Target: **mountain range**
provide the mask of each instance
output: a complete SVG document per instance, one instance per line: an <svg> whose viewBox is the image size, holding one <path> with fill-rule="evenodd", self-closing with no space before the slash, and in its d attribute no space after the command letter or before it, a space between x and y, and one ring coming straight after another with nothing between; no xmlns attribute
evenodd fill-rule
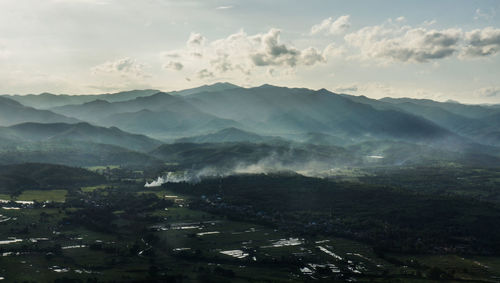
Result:
<svg viewBox="0 0 500 283"><path fill-rule="evenodd" d="M117 162L130 162L126 156L148 162L180 162L183 156L194 162L205 162L196 153L208 160L235 160L243 156L249 160L254 160L240 152L262 157L276 153L280 162L291 163L291 159L303 160L308 154L321 161L339 159L340 148L348 152L341 157L346 161L350 155L354 163L364 160L356 151L369 155L384 151L388 157L392 151L391 161L406 160L404 156L413 160L420 159L411 150L430 156L436 155L451 161L454 152L460 158L476 153L495 163L500 141L500 107L493 105L468 105L455 102L442 102L405 98L386 98L378 100L345 94L337 94L324 89L289 88L266 85L250 88L244 88L228 83L217 83L196 88L168 93L155 90L141 90L99 95L57 95L45 93L38 95L0 95L0 137L1 151L0 162L7 163L22 159L29 162L32 155L36 153L39 159L50 149L53 154L63 149L75 156L96 156L96 152L111 151L114 157L104 154L95 160L105 159L94 163ZM226 157L208 157L205 153L209 151L226 153ZM285 159L286 148L296 150ZM71 164L78 164L78 158L69 158ZM170 156L165 155L173 148L179 149ZM84 164L92 163L87 157Z"/></svg>

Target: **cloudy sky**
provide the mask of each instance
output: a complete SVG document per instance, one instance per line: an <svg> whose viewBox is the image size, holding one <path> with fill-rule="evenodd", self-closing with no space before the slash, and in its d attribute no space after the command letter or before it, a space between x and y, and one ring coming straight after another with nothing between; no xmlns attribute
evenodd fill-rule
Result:
<svg viewBox="0 0 500 283"><path fill-rule="evenodd" d="M275 0L59 0L0 0L0 93L20 94L44 92L78 94L112 92L121 90L151 88L167 91L226 81L243 86L256 86L266 83L292 87L325 88L334 91L378 98L387 96L398 97L404 96L442 100L451 99L469 103L500 103L500 1L495 0L357 1L312 0L308 1Z"/></svg>

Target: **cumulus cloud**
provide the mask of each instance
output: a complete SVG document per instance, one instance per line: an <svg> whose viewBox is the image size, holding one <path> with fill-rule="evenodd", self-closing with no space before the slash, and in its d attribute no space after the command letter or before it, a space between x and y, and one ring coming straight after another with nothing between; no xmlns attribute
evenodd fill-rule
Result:
<svg viewBox="0 0 500 283"><path fill-rule="evenodd" d="M252 62L257 66L281 65L285 65L293 67L297 64L300 58L301 52L297 49L293 47L289 47L284 44L280 44L280 30L276 29L272 29L267 33L256 37L253 39L260 43L261 47L260 50L250 55Z"/></svg>
<svg viewBox="0 0 500 283"><path fill-rule="evenodd" d="M197 74L198 78L202 79L209 78L213 78L214 76L213 72L210 72L210 71L206 69L203 69L197 72Z"/></svg>
<svg viewBox="0 0 500 283"><path fill-rule="evenodd" d="M459 58L480 58L494 55L500 52L500 28L487 27L466 32L456 28L452 28L439 30L430 28L433 22L424 22L421 26L413 27L406 25L399 25L403 21L398 18L394 21L389 19L385 24L365 27L355 32L346 35L344 38L348 45L359 48L360 53L350 58L373 59L385 64L391 62L406 62L423 63L450 57L457 54Z"/></svg>
<svg viewBox="0 0 500 283"><path fill-rule="evenodd" d="M442 59L453 55L459 48L459 43L461 39L462 33L461 29L429 30L423 27L412 28L408 26L382 25L365 27L344 37L347 43L360 49L362 58L377 59L383 61L415 62L422 63L437 59Z"/></svg>
<svg viewBox="0 0 500 283"><path fill-rule="evenodd" d="M199 47L204 45L206 38L199 33L191 33L189 38L187 42L188 47Z"/></svg>
<svg viewBox="0 0 500 283"><path fill-rule="evenodd" d="M174 51L170 51L168 52L164 52L163 55L164 57L171 58L179 58L180 56L180 54Z"/></svg>
<svg viewBox="0 0 500 283"><path fill-rule="evenodd" d="M487 88L482 88L475 91L475 94L481 97L499 97L500 95L500 87L485 87Z"/></svg>
<svg viewBox="0 0 500 283"><path fill-rule="evenodd" d="M344 33L350 26L350 15L343 15L336 19L330 17L324 20L319 24L315 25L311 28L311 34L326 33L324 34L334 35L338 35Z"/></svg>
<svg viewBox="0 0 500 283"><path fill-rule="evenodd" d="M345 56L348 50L344 47L346 46L340 46L334 43L331 43L324 48L323 52L323 56L325 59L338 57Z"/></svg>
<svg viewBox="0 0 500 283"><path fill-rule="evenodd" d="M465 34L466 45L462 53L462 57L482 57L497 54L500 50L500 29L496 29L492 27L487 27L483 29L476 29Z"/></svg>
<svg viewBox="0 0 500 283"><path fill-rule="evenodd" d="M405 22L406 20L407 19L403 16L399 16L401 17L396 18L396 22Z"/></svg>
<svg viewBox="0 0 500 283"><path fill-rule="evenodd" d="M166 68L164 69L170 69L178 71L182 70L184 66L183 65L183 64L179 62L170 61L162 67Z"/></svg>
<svg viewBox="0 0 500 283"><path fill-rule="evenodd" d="M123 77L131 77L140 78L149 76L144 72L144 65L137 62L133 59L127 57L114 61L109 61L99 65L92 68L92 73L96 75L106 74L113 75L117 75Z"/></svg>
<svg viewBox="0 0 500 283"><path fill-rule="evenodd" d="M187 48L178 50L172 50L164 53L164 57L168 59L165 65L171 68L170 62L174 61L183 64L183 70L195 70L196 78L203 79L226 75L241 75L248 77L255 72L276 76L277 74L284 75L294 74L290 70L285 72L276 69L292 69L302 66L311 66L326 62L327 58L334 56L336 46L330 46L323 51L313 47L300 49L290 44L281 42L281 30L273 28L264 33L250 35L242 30L223 38L208 42L203 35L195 33L191 34L188 41ZM274 72L267 72L271 67Z"/></svg>
<svg viewBox="0 0 500 283"><path fill-rule="evenodd" d="M314 65L318 63L326 62L326 59L324 55L319 51L316 48L310 47L303 50L301 55L301 59L304 65L309 66Z"/></svg>
<svg viewBox="0 0 500 283"><path fill-rule="evenodd" d="M238 70L246 74L250 74L253 69L257 67L267 67L272 66L293 68L300 65L310 66L319 63L325 62L326 59L322 52L313 47L309 47L301 50L293 46L281 42L280 38L281 30L273 28L266 33L253 35L249 35L242 31L232 35L224 39L214 41L211 46L215 55L211 63L213 68L221 72L233 70Z"/></svg>

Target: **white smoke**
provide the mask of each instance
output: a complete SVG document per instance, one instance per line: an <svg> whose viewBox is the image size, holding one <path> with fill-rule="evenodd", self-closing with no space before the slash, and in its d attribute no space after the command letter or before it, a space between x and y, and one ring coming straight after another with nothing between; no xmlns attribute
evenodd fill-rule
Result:
<svg viewBox="0 0 500 283"><path fill-rule="evenodd" d="M152 183L145 182L147 183L143 186L146 187L158 187L162 185L162 184L166 182L165 178L164 178L160 176L157 180L150 182Z"/></svg>
<svg viewBox="0 0 500 283"><path fill-rule="evenodd" d="M151 182L150 183L146 182L145 187L158 187L166 183L176 183L185 182L189 182L193 179L186 173L188 172L167 172L167 174L163 176L158 177L157 180L155 180Z"/></svg>
<svg viewBox="0 0 500 283"><path fill-rule="evenodd" d="M203 178L210 177L224 177L232 175L245 174L265 174L281 172L294 172L303 176L316 177L325 177L325 172L331 172L336 169L331 167L333 165L322 162L314 161L305 162L307 161L295 163L297 164L285 164L276 159L275 156L272 155L255 163L250 164L246 163L241 163L231 168L219 168L215 166L208 166L198 170L172 172L168 172L164 175L157 178L157 180L145 184L145 187L158 187L164 184L185 182L190 183L199 183Z"/></svg>

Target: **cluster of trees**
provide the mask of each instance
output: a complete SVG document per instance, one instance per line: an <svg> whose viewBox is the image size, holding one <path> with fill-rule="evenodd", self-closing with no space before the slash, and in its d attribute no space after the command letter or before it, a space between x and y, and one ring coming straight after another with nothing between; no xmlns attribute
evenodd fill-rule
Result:
<svg viewBox="0 0 500 283"><path fill-rule="evenodd" d="M145 230L148 223L155 222L156 218L148 213L149 212L168 207L173 206L173 201L160 198L155 194L138 194L134 192L124 191L123 188L107 188L105 195L102 192L96 191L86 194L85 197L69 199L66 203L69 207L80 208L74 211L68 211L64 223L84 226L91 230L108 233L120 233L124 232L127 234L139 233ZM125 229L120 229L114 221L119 219L126 220L121 222L130 223Z"/></svg>
<svg viewBox="0 0 500 283"><path fill-rule="evenodd" d="M482 202L455 196L441 196L424 194L382 186L348 183L339 183L296 175L244 175L224 178L207 179L197 184L167 184L171 189L200 196L200 200L192 204L203 209L249 220L273 224L300 233L327 233L357 238L387 250L406 252L456 252L490 254L500 254L500 239L496 236L500 231L500 207L495 204Z"/></svg>
<svg viewBox="0 0 500 283"><path fill-rule="evenodd" d="M27 189L75 189L84 186L90 186L100 184L105 182L105 178L100 175L81 168L76 168L59 165L36 163L26 163L20 164L0 166L0 193L16 195Z"/></svg>

